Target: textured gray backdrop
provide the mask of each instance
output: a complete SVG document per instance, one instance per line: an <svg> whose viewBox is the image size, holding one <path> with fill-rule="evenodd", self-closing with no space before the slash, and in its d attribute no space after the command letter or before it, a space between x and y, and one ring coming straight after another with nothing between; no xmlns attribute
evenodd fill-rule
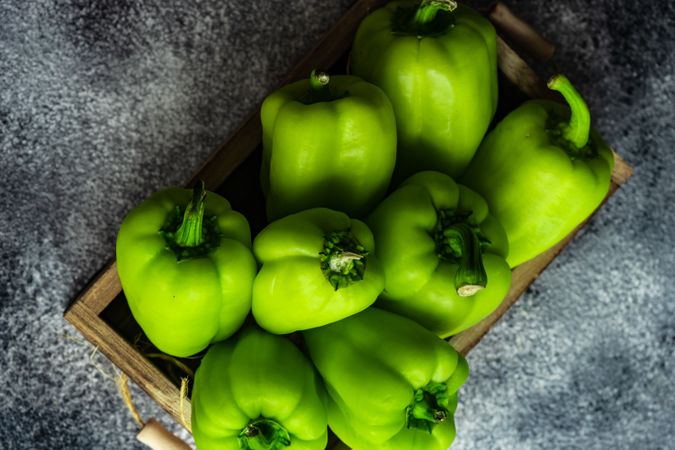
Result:
<svg viewBox="0 0 675 450"><path fill-rule="evenodd" d="M143 448L135 440L136 428L111 381L112 367L61 318L68 303L113 253L117 227L125 213L153 190L186 181L206 157L217 147L349 6L351 1L161 1L3 0L0 5L0 448L83 449ZM567 448L655 449L674 448L675 420L674 184L675 11L672 2L597 1L591 7L581 0L535 1L513 0L508 4L558 45L557 62L587 98L597 128L635 168L634 175L469 356L472 372L458 408L456 449L499 449ZM169 425L169 418L136 388L132 389L143 417L156 416Z"/></svg>

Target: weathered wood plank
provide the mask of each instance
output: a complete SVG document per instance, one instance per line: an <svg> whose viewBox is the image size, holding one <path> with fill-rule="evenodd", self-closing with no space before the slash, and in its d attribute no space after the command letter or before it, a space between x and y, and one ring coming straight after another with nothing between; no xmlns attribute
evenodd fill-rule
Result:
<svg viewBox="0 0 675 450"><path fill-rule="evenodd" d="M84 302L76 302L66 313L65 318L103 354L180 423L180 390L169 379L123 337L119 335L104 321L99 317L98 313L89 308ZM190 401L185 401L183 416L190 424Z"/></svg>

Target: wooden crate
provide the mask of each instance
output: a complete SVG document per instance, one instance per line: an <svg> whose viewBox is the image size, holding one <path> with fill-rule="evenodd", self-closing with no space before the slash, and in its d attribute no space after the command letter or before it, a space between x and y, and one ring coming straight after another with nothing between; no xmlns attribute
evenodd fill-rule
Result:
<svg viewBox="0 0 675 450"><path fill-rule="evenodd" d="M190 401L184 402L184 411L180 411L178 378L171 373L173 365L165 363L158 351L144 341L140 328L131 315L117 275L116 265L114 261L108 263L72 303L65 313L65 318L79 330L83 335L178 421L182 423L181 416L190 422ZM249 220L254 235L265 225L264 202L258 182L258 173L261 157L261 125L257 109L224 145L211 155L201 168L187 184L191 186L195 179L203 179L208 189L219 193L229 199L234 209L244 214ZM284 83L306 78L312 68L330 68L329 73L345 72L349 50L355 32L360 22L369 12L385 4L387 0L358 0L333 28L315 49L296 66ZM499 90L500 100L494 123L528 97L553 97L539 77L502 37L498 37ZM554 248L515 269L511 288L506 298L496 311L477 325L448 340L460 353L467 354L521 295L526 289L584 225L582 224ZM499 31L535 58L543 61L553 53L552 47L530 28L510 15L507 9L500 5L486 12ZM615 153L615 165L609 197L631 176L631 168ZM193 369L198 365L199 359L181 359L183 363Z"/></svg>

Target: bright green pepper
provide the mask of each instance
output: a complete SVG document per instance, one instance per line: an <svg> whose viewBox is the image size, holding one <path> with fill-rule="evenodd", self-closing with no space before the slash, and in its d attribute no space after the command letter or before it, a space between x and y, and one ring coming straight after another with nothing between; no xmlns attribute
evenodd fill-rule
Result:
<svg viewBox="0 0 675 450"><path fill-rule="evenodd" d="M362 217L383 197L389 184L396 158L396 127L391 103L381 89L354 76L331 76L313 73L310 80L303 80L281 88L266 98L261 109L263 136L263 159L261 171L261 183L267 198L267 213L270 220L313 207L325 207L342 211L354 217Z"/></svg>
<svg viewBox="0 0 675 450"><path fill-rule="evenodd" d="M253 290L252 311L258 325L273 333L283 334L320 326L339 320L363 310L372 304L383 290L384 282L382 268L373 253L374 245L372 233L363 222L349 218L346 214L324 208L315 208L290 215L271 223L256 236L253 246L255 255L262 266L254 282Z"/></svg>
<svg viewBox="0 0 675 450"><path fill-rule="evenodd" d="M458 185L448 176L439 172L425 171L412 176L380 204L366 221L374 233L377 255L385 271L385 290L377 305L414 319L443 338L453 335L475 324L496 309L508 292L511 280L511 271L505 260L508 250L507 238L500 224L490 213L484 199L464 186Z"/></svg>
<svg viewBox="0 0 675 450"><path fill-rule="evenodd" d="M325 391L308 360L290 341L283 337L268 334L254 327L243 331L238 337L214 345L208 350L196 372L192 396L192 430L198 450L323 450L327 442L327 417L324 403L326 399Z"/></svg>
<svg viewBox="0 0 675 450"><path fill-rule="evenodd" d="M470 161L486 131L495 112L497 103L497 68L496 33L490 22L473 10L452 0L424 0L420 2L399 1L390 3L366 17L357 31L351 55L351 72L382 88L392 102L396 118L398 133L398 150L395 178L400 180L421 170L438 170L453 176L459 175Z"/></svg>
<svg viewBox="0 0 675 450"><path fill-rule="evenodd" d="M594 130L590 130L590 114L581 96L564 76L556 76L549 81L549 88L561 92L570 107L546 100L530 100L506 116L486 138L461 180L485 197L494 215L504 227L510 243L510 253L507 260L512 268L536 256L558 243L598 207L608 192L614 161L611 149Z"/></svg>
<svg viewBox="0 0 675 450"><path fill-rule="evenodd" d="M363 312L332 324L303 332L310 356L324 380L330 398L327 404L329 426L342 441L355 450L447 450L455 436L454 415L457 404L457 391L468 377L468 366L464 358L445 342L412 320L380 309L369 308Z"/></svg>
<svg viewBox="0 0 675 450"><path fill-rule="evenodd" d="M251 250L251 238L248 223L242 215L232 210L226 199L205 190L202 182L194 190L171 188L156 193L136 207L125 217L118 234L116 246L118 274L132 314L151 342L163 352L180 357L192 355L206 348L209 344L229 337L241 326L250 310L252 285L257 269Z"/></svg>

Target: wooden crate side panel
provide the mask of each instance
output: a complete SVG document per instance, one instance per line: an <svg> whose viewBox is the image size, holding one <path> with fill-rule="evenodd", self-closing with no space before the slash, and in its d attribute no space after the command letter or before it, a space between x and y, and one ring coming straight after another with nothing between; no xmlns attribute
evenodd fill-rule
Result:
<svg viewBox="0 0 675 450"><path fill-rule="evenodd" d="M65 318L103 354L171 415L179 423L183 423L180 411L180 390L167 379L165 375L152 364L134 347L126 340L120 336L92 310L82 303L76 303L65 313ZM184 402L183 416L190 425L190 400Z"/></svg>
<svg viewBox="0 0 675 450"><path fill-rule="evenodd" d="M626 183L631 176L632 176L633 170L619 154L613 151L614 163L615 165L613 170L612 177L612 182L613 184L611 194L619 187Z"/></svg>
<svg viewBox="0 0 675 450"><path fill-rule="evenodd" d="M530 98L542 98L556 100L560 100L555 93L548 89L543 81L539 76L499 35L497 38L497 47L498 67L510 82L511 82Z"/></svg>
<svg viewBox="0 0 675 450"><path fill-rule="evenodd" d="M501 1L497 1L490 6L484 13L492 23L498 31L504 34L519 47L525 50L527 54L531 56L536 60L540 62L545 62L551 59L555 52L555 46L543 37L540 33L527 23L512 13L510 9Z"/></svg>
<svg viewBox="0 0 675 450"><path fill-rule="evenodd" d="M70 312L76 305L84 305L88 310L97 315L101 313L121 291L121 286L116 267L116 262L112 261L104 266L103 268L85 288L69 307L63 316L67 319Z"/></svg>

